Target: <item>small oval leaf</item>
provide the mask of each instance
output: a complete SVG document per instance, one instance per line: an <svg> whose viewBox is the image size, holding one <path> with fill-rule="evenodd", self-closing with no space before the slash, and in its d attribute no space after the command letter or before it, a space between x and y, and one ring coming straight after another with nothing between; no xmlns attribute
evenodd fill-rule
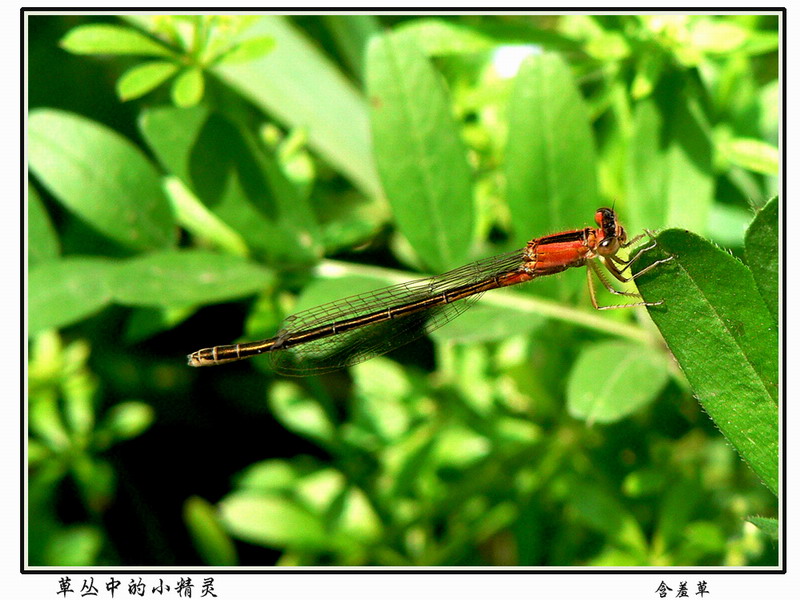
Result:
<svg viewBox="0 0 800 600"><path fill-rule="evenodd" d="M164 56L173 56L173 52L163 45L140 32L130 28L107 24L91 24L76 27L69 31L60 42L61 47L70 52L77 54L105 54L128 55Z"/></svg>
<svg viewBox="0 0 800 600"><path fill-rule="evenodd" d="M197 68L184 70L175 80L172 89L172 98L177 107L188 108L197 105L203 97L204 89L204 77L201 69Z"/></svg>
<svg viewBox="0 0 800 600"><path fill-rule="evenodd" d="M320 519L299 506L288 498L246 491L231 494L221 501L219 505L221 521L229 533L238 538L254 544L270 547L288 547L294 549L330 549L333 539L326 531Z"/></svg>
<svg viewBox="0 0 800 600"><path fill-rule="evenodd" d="M203 559L205 564L217 566L238 564L236 549L233 542L222 526L218 512L215 507L200 497L192 496L184 502L183 513L184 521L194 542L194 547Z"/></svg>
<svg viewBox="0 0 800 600"><path fill-rule="evenodd" d="M125 101L141 97L157 87L177 72L178 68L176 64L164 61L153 61L133 67L124 73L117 82L117 92L120 99Z"/></svg>

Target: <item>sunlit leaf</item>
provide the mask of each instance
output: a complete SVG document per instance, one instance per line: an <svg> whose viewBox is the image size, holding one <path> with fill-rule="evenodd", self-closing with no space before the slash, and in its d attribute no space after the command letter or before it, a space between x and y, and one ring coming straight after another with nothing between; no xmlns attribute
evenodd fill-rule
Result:
<svg viewBox="0 0 800 600"><path fill-rule="evenodd" d="M336 546L336 539L326 531L319 516L312 514L293 501L285 497L249 491L231 493L219 503L221 521L228 532L239 539L255 544L271 547L287 547L291 548L325 550Z"/></svg>
<svg viewBox="0 0 800 600"><path fill-rule="evenodd" d="M65 49L76 54L108 54L158 56L170 56L174 54L171 50L142 33L128 27L106 24L89 24L75 27L66 34L59 44Z"/></svg>
<svg viewBox="0 0 800 600"><path fill-rule="evenodd" d="M203 96L204 88L204 78L202 70L198 68L192 68L184 70L174 81L172 88L172 98L177 107L188 108L194 106L199 103Z"/></svg>
<svg viewBox="0 0 800 600"><path fill-rule="evenodd" d="M243 38L269 36L275 38L275 50L256 59L241 63L216 65L213 70L221 79L264 111L275 116L288 126L307 128L310 146L323 158L340 171L365 193L373 197L380 197L381 189L370 147L367 107L364 99L312 42L290 24L286 18L270 15L261 17L243 34Z"/></svg>
<svg viewBox="0 0 800 600"><path fill-rule="evenodd" d="M58 200L104 235L133 249L150 249L173 245L175 237L173 218L167 200L161 188L160 175L142 152L129 141L106 127L79 115L51 109L38 109L31 112L28 122L29 136L28 157L32 171Z"/></svg>
<svg viewBox="0 0 800 600"><path fill-rule="evenodd" d="M151 91L168 79L178 71L178 67L175 63L163 61L154 61L135 66L124 73L117 82L117 93L121 100L126 101L140 97Z"/></svg>
<svg viewBox="0 0 800 600"><path fill-rule="evenodd" d="M251 38L244 41L225 53L218 61L222 64L230 64L240 62L245 62L259 58L272 51L275 46L275 39L269 36L262 36Z"/></svg>

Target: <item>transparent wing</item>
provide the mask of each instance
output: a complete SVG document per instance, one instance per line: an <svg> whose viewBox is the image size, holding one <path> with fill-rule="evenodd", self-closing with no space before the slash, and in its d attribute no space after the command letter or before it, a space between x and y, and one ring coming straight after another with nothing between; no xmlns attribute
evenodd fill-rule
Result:
<svg viewBox="0 0 800 600"><path fill-rule="evenodd" d="M294 346L269 352L275 372L296 376L321 373L346 367L388 352L442 326L469 308L483 293L478 293L466 298L345 331ZM520 269L524 262L524 250L518 250L469 264L438 276L415 280L342 299L301 312L287 318L276 337L287 339L302 332L439 296L443 293Z"/></svg>

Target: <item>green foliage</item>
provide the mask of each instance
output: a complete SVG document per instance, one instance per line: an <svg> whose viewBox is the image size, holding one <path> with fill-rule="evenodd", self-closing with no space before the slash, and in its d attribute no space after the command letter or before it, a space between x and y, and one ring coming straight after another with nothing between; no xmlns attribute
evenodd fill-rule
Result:
<svg viewBox="0 0 800 600"><path fill-rule="evenodd" d="M132 67L121 76L117 84L117 94L122 101L136 99L150 92L177 74L171 89L172 100L176 106L185 108L197 105L204 96L204 71L214 65L246 62L271 52L275 41L269 37L253 37L241 40L234 39L252 23L252 17L232 16L186 16L165 16L140 22L146 26L146 32L122 26L99 24L91 24L74 27L61 41L60 46L71 53L82 55L127 55L161 57L168 59L148 62Z"/></svg>
<svg viewBox="0 0 800 600"><path fill-rule="evenodd" d="M98 401L101 394L101 381L88 369L89 348L86 342L78 340L65 346L57 333L50 329L32 338L28 375L28 510L32 518L29 522L29 563L34 564L76 566L98 564L104 549L108 553L116 542L108 539L99 520L112 503L117 485L115 472L105 455L110 448L147 430L154 419L153 409L143 402L132 400L115 404L107 410L99 410ZM76 487L82 504L90 520L85 523L62 523L54 509L59 489L64 480L70 480Z"/></svg>
<svg viewBox="0 0 800 600"><path fill-rule="evenodd" d="M33 26L60 29L51 39L34 35L35 44L66 49L49 63L32 52L31 83L47 81L28 116L28 429L30 562L47 565L152 564L404 565L775 566L778 478L779 199L777 17L766 15L571 15L407 18L356 16L129 16L114 24L35 16ZM184 356L202 345L267 338L294 312L517 248L534 236L591 226L596 207L614 205L631 237L645 228L663 230L633 270L673 257L635 280L650 309L593 312L579 268L514 289L492 291L467 313L431 334L430 340L329 376L288 381L275 377L265 356L243 364L192 370ZM89 98L114 92L127 105L75 105L52 91L77 87ZM136 555L118 531L127 519L141 536ZM81 76L57 62L79 61ZM620 302L603 291L602 305Z"/></svg>

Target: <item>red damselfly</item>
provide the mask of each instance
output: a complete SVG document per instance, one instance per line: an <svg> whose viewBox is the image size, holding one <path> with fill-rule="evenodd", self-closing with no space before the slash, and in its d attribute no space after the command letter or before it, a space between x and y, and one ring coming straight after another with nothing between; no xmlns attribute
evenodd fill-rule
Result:
<svg viewBox="0 0 800 600"><path fill-rule="evenodd" d="M588 285L593 306L598 310L662 304L643 301L599 307L596 297L592 273L614 294L639 298L637 293L615 290L597 264L598 259L618 281L628 282L672 258L658 260L633 276L624 274L641 255L657 244L649 231L630 239L611 208L600 208L594 213L597 226L561 232L533 239L523 249L481 260L434 277L423 278L334 301L290 316L275 337L259 341L201 349L188 356L188 364L197 367L227 363L267 353L276 372L289 375L300 376L322 373L346 367L390 351L436 329L465 311L486 291L518 284L575 267L587 266ZM618 253L646 236L653 242L628 259L619 258Z"/></svg>

